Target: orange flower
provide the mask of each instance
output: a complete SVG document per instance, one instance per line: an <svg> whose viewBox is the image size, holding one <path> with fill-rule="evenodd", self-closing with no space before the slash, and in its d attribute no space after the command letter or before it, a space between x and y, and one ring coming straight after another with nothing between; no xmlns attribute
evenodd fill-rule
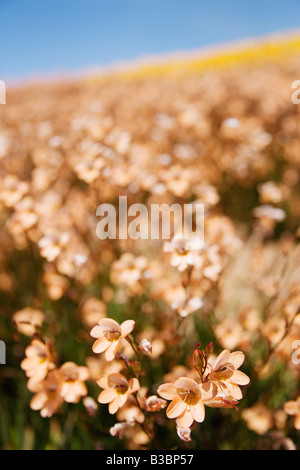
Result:
<svg viewBox="0 0 300 470"><path fill-rule="evenodd" d="M56 369L56 370L49 372L47 378L42 382L36 382L29 388L33 392L37 392L35 396L31 399L30 406L32 410L40 410L40 413L43 418L50 417L57 412L64 401L60 394L60 390L61 376L60 371Z"/></svg>
<svg viewBox="0 0 300 470"><path fill-rule="evenodd" d="M230 396L233 400L238 400L242 398L242 393L238 385L247 385L250 381L248 376L242 372L237 370L242 364L244 361L245 356L240 350L232 353L228 350L224 350L216 359L213 365L209 364L207 368L208 374L204 379L212 381L217 385L221 396Z"/></svg>
<svg viewBox="0 0 300 470"><path fill-rule="evenodd" d="M133 378L128 381L122 374L114 373L107 376L102 376L97 380L97 384L104 389L100 394L98 398L99 403L105 404L109 402L109 413L112 414L116 413L118 409L122 407L126 402L130 394L134 393L140 389L140 385L138 379Z"/></svg>
<svg viewBox="0 0 300 470"><path fill-rule="evenodd" d="M31 344L31 345L27 347L25 352L26 358L22 361L21 366L22 369L25 370L27 377L29 377L31 382L38 382L44 380L50 370L54 369L55 365L53 361L49 345L45 344L41 341L37 339L34 339Z"/></svg>
<svg viewBox="0 0 300 470"><path fill-rule="evenodd" d="M86 396L88 392L87 388L84 382L89 376L88 370L85 366L80 367L72 362L67 362L60 367L61 378L60 395L65 401L69 403L78 403L78 402L82 396Z"/></svg>
<svg viewBox="0 0 300 470"><path fill-rule="evenodd" d="M113 360L115 356L121 339L129 335L132 331L134 327L135 323L133 320L124 321L120 326L116 321L109 318L105 318L100 320L97 326L94 327L90 333L93 338L97 338L93 346L93 351L96 353L101 353L105 351L105 357L107 361Z"/></svg>
<svg viewBox="0 0 300 470"><path fill-rule="evenodd" d="M290 401L284 404L284 410L288 415L292 415L296 417L295 418L294 425L297 430L300 430L300 397L298 397L296 401Z"/></svg>
<svg viewBox="0 0 300 470"><path fill-rule="evenodd" d="M166 413L169 418L177 418L177 425L181 428L186 429L190 427L194 420L202 423L205 417L204 401L211 400L216 395L217 389L215 385L211 383L207 383L199 384L192 379L185 377L181 377L173 383L162 384L157 391L159 395L168 400L172 400L167 409Z"/></svg>

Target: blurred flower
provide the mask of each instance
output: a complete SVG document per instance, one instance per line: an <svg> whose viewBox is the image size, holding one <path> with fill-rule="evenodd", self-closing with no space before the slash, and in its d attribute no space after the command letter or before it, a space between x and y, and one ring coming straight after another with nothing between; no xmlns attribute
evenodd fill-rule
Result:
<svg viewBox="0 0 300 470"><path fill-rule="evenodd" d="M43 281L45 282L46 286L47 294L51 300L57 300L61 298L67 290L68 289L70 284L69 280L59 274L52 272L46 272L43 277Z"/></svg>
<svg viewBox="0 0 300 470"><path fill-rule="evenodd" d="M290 401L285 403L284 407L284 411L289 415L295 416L294 425L297 430L300 430L300 397L298 397L296 401Z"/></svg>
<svg viewBox="0 0 300 470"><path fill-rule="evenodd" d="M45 315L42 311L28 307L23 309L16 312L13 316L13 320L19 332L27 336L31 336L39 330L40 330L45 319Z"/></svg>
<svg viewBox="0 0 300 470"><path fill-rule="evenodd" d="M59 370L61 374L60 391L60 395L66 402L71 403L77 403L80 399L82 397L87 395L88 391L84 381L89 378L88 369L82 366L78 366L72 362L66 362L61 366Z"/></svg>
<svg viewBox="0 0 300 470"><path fill-rule="evenodd" d="M41 238L38 243L41 253L41 255L47 259L47 261L51 262L55 260L61 252L62 247L68 243L69 239L69 234L65 232L60 234L59 233L55 234L48 234Z"/></svg>
<svg viewBox="0 0 300 470"><path fill-rule="evenodd" d="M36 392L36 395L31 399L30 406L32 410L40 410L41 415L43 418L50 417L59 410L64 401L60 394L59 387L60 389L60 384L61 376L59 370L55 370L50 372L44 381L36 383L31 389L31 391Z"/></svg>
<svg viewBox="0 0 300 470"><path fill-rule="evenodd" d="M253 406L242 411L241 417L247 422L248 428L256 432L257 434L262 435L266 433L267 431L273 427L273 420L272 413L266 406L261 403L258 403Z"/></svg>
<svg viewBox="0 0 300 470"><path fill-rule="evenodd" d="M193 266L202 261L199 257L199 253L203 245L203 244L199 238L185 239L179 236L180 235L175 235L171 242L164 242L164 251L172 254L170 262L172 266L177 267L180 272L185 271L189 266Z"/></svg>
<svg viewBox="0 0 300 470"><path fill-rule="evenodd" d="M164 400L160 399L155 395L151 395L153 396L148 397L145 402L145 410L151 412L155 412L160 411L160 410L165 408L167 404L168 403Z"/></svg>
<svg viewBox="0 0 300 470"><path fill-rule="evenodd" d="M181 440L185 441L186 442L191 442L191 432L190 428L185 429L183 428L177 423L177 428L176 426L177 433Z"/></svg>
<svg viewBox="0 0 300 470"><path fill-rule="evenodd" d="M119 439L123 439L124 436L126 432L132 425L132 424L125 422L120 422L122 423L117 423L112 427L110 428L110 432L109 430L111 436L116 437L116 435Z"/></svg>
<svg viewBox="0 0 300 470"><path fill-rule="evenodd" d="M21 366L22 369L25 370L26 374L30 379L29 383L35 382L39 382L45 379L49 371L56 367L52 356L50 346L35 338L30 345L25 349L26 358L22 361Z"/></svg>
<svg viewBox="0 0 300 470"><path fill-rule="evenodd" d="M83 403L89 415L89 416L94 417L96 414L98 410L98 405L93 398L89 396L85 396L83 399Z"/></svg>
<svg viewBox="0 0 300 470"><path fill-rule="evenodd" d="M142 339L139 344L138 347L138 349L146 354L152 353L152 346L150 342L146 339Z"/></svg>

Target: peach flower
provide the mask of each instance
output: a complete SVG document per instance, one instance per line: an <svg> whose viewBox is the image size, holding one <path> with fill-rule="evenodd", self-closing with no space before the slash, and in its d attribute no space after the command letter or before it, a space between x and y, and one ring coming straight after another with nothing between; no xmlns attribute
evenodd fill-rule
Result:
<svg viewBox="0 0 300 470"><path fill-rule="evenodd" d="M33 397L30 402L30 406L32 410L40 410L40 413L43 418L50 417L59 410L64 401L60 394L60 390L61 376L60 371L56 369L56 370L49 372L47 377L43 382L35 383L29 388L33 392L38 392Z"/></svg>
<svg viewBox="0 0 300 470"><path fill-rule="evenodd" d="M81 366L81 367L72 362L67 362L59 368L61 374L60 395L66 402L71 403L78 403L81 397L86 396L88 392L86 385L85 386L84 381L88 379L89 375L87 367Z"/></svg>
<svg viewBox="0 0 300 470"><path fill-rule="evenodd" d="M249 429L255 431L258 435L263 435L273 427L273 416L271 410L267 408L264 404L260 403L256 403L255 405L249 408L243 410L241 416L246 422Z"/></svg>
<svg viewBox="0 0 300 470"><path fill-rule="evenodd" d="M31 382L36 382L44 380L50 370L54 369L56 367L53 361L51 353L50 346L35 338L30 345L26 349L25 353L26 357L21 364L21 368L26 371L26 376L29 377Z"/></svg>
<svg viewBox="0 0 300 470"><path fill-rule="evenodd" d="M166 413L169 418L177 418L177 424L180 428L187 429L192 425L194 420L198 422L203 422L205 416L204 401L211 400L216 395L217 389L215 385L211 383L207 383L199 384L195 381L187 377L181 377L174 382L176 383L168 383L160 385L157 391L165 400L172 400L167 409Z"/></svg>
<svg viewBox="0 0 300 470"><path fill-rule="evenodd" d="M100 320L97 326L94 327L90 333L93 338L97 338L93 346L93 351L96 353L101 353L105 351L105 357L107 361L113 360L115 356L121 339L129 335L132 331L134 327L135 323L133 320L129 320L125 321L120 325L114 320L109 318L105 318Z"/></svg>
<svg viewBox="0 0 300 470"><path fill-rule="evenodd" d="M122 374L114 373L107 376L102 376L97 380L97 384L104 389L100 394L98 398L99 403L104 404L109 403L109 413L112 414L116 413L118 409L122 407L126 402L130 394L134 393L140 389L140 385L138 379L133 378L128 381Z"/></svg>
<svg viewBox="0 0 300 470"><path fill-rule="evenodd" d="M45 317L44 313L42 311L28 307L18 311L13 315L13 319L19 332L27 336L32 336L37 330L41 328Z"/></svg>
<svg viewBox="0 0 300 470"><path fill-rule="evenodd" d="M242 397L242 393L238 385L247 385L250 381L249 377L245 374L237 369L241 366L244 361L245 357L242 352L238 351L232 353L228 350L223 350L216 359L212 366L210 363L207 368L208 373L205 377L205 380L213 381L217 386L220 393L230 397L235 400L240 400Z"/></svg>
<svg viewBox="0 0 300 470"><path fill-rule="evenodd" d="M286 402L284 406L284 410L288 415L292 415L296 417L295 418L294 425L297 430L300 430L300 397L298 397L296 401L292 401Z"/></svg>

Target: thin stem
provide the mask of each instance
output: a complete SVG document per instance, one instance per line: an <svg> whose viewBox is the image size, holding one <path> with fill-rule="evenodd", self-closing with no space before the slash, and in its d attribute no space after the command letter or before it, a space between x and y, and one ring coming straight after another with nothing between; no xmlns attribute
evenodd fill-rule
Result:
<svg viewBox="0 0 300 470"><path fill-rule="evenodd" d="M269 349L268 353L265 359L262 363L261 362L256 370L256 374L258 374L266 365L269 361L271 357L277 349L282 343L289 333L296 317L300 312L300 307L299 307L293 316L289 323L286 324L286 328L284 333L280 340L274 345L270 348Z"/></svg>

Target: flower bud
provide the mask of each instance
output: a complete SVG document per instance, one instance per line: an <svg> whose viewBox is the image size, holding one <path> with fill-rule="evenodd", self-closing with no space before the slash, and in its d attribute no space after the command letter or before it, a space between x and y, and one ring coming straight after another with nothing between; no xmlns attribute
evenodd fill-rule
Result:
<svg viewBox="0 0 300 470"><path fill-rule="evenodd" d="M214 349L214 344L215 343L211 342L207 345L205 352L207 358L213 353Z"/></svg>
<svg viewBox="0 0 300 470"><path fill-rule="evenodd" d="M146 339L142 339L138 347L138 349L146 354L151 353L152 353L152 346L150 342Z"/></svg>
<svg viewBox="0 0 300 470"><path fill-rule="evenodd" d="M204 359L202 351L198 349L195 349L193 355L193 363L198 373L201 373L204 365Z"/></svg>
<svg viewBox="0 0 300 470"><path fill-rule="evenodd" d="M136 361L132 363L132 365L134 373L136 377L140 377L139 376L141 372L141 366L140 362Z"/></svg>

